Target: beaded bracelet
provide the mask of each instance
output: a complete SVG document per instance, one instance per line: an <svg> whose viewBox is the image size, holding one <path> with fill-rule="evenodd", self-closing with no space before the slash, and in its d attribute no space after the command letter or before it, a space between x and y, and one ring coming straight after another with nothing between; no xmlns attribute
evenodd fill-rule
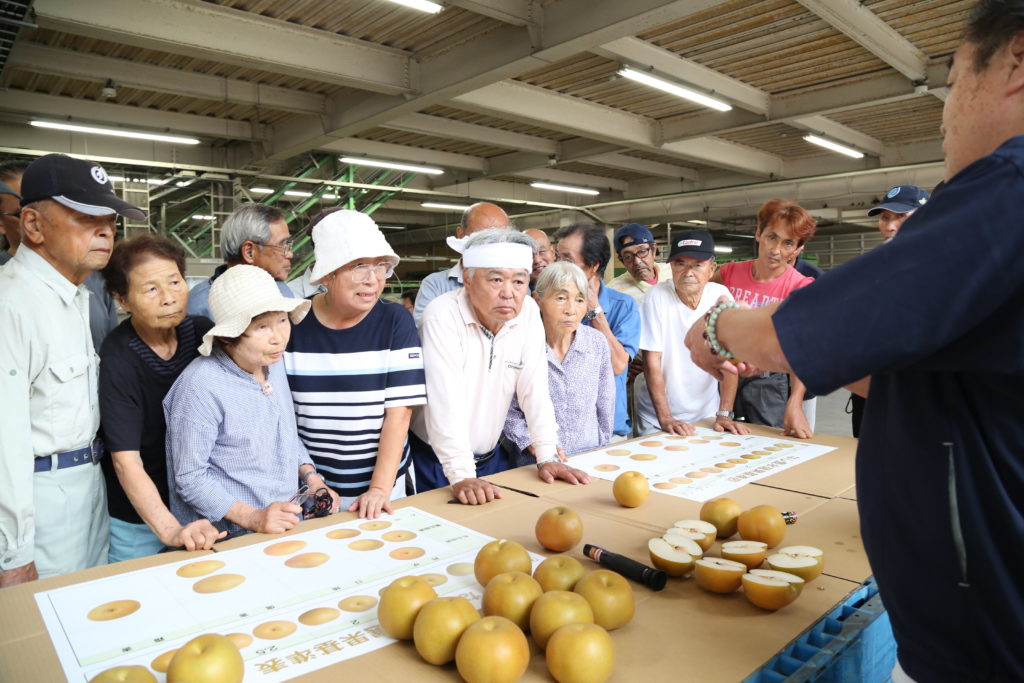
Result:
<svg viewBox="0 0 1024 683"><path fill-rule="evenodd" d="M718 304L710 309L705 317L705 330L703 335L710 348L712 353L727 360L734 360L736 356L723 347L718 340L716 332L717 319L722 312L730 308L742 308L737 302L727 301Z"/></svg>

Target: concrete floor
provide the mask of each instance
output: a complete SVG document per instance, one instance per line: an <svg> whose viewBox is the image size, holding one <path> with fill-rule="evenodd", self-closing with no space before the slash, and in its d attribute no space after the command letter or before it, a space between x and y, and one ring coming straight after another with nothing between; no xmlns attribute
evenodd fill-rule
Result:
<svg viewBox="0 0 1024 683"><path fill-rule="evenodd" d="M819 396L818 400L815 432L818 433L845 436L852 436L851 417L846 411L847 403L850 395L848 391L840 389L826 396Z"/></svg>

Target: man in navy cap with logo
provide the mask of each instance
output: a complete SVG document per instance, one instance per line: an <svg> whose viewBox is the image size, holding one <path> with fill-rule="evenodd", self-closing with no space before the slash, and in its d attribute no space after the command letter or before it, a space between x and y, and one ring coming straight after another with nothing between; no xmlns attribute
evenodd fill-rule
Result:
<svg viewBox="0 0 1024 683"><path fill-rule="evenodd" d="M879 230L886 243L895 237L903 223L911 214L926 203L930 197L929 193L914 185L901 185L891 189L887 192L883 201L867 212L870 217L879 216Z"/></svg>
<svg viewBox="0 0 1024 683"><path fill-rule="evenodd" d="M0 433L0 587L100 565L107 556L109 530L103 474L97 463L104 450L96 438L99 421L96 356L89 325L89 295L83 283L89 275L106 265L113 247L117 214L143 220L147 214L117 197L105 170L99 164L52 153L37 159L24 172L21 188L22 244L11 261L0 271L0 412L6 421Z"/></svg>
<svg viewBox="0 0 1024 683"><path fill-rule="evenodd" d="M614 278L607 283L608 287L631 296L639 308L647 291L660 282L672 281L672 274L669 265L656 263L658 252L653 235L647 227L638 223L631 223L621 227L616 231L613 242L618 257L626 268L626 272Z"/></svg>

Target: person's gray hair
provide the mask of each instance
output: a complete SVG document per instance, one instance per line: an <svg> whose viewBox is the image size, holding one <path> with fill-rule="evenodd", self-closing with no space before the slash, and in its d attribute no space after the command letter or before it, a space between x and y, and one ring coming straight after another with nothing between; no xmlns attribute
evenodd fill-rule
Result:
<svg viewBox="0 0 1024 683"><path fill-rule="evenodd" d="M221 250L224 261L228 263L242 262L241 249L243 244L248 240L265 245L270 239L270 224L278 220L283 220L285 216L281 210L275 207L262 204L244 204L230 214L221 227Z"/></svg>
<svg viewBox="0 0 1024 683"><path fill-rule="evenodd" d="M558 291L567 288L570 283L574 284L581 295L586 297L588 293L589 283L587 278L582 269L570 262L562 261L558 261L546 266L537 280L534 290L538 298L544 298L549 290Z"/></svg>
<svg viewBox="0 0 1024 683"><path fill-rule="evenodd" d="M535 241L527 235L515 229L509 228L489 228L474 233L467 238L463 246L463 252L474 246L489 244L517 244L528 246L532 251L536 251L538 247ZM466 277L472 277L471 268L466 270Z"/></svg>

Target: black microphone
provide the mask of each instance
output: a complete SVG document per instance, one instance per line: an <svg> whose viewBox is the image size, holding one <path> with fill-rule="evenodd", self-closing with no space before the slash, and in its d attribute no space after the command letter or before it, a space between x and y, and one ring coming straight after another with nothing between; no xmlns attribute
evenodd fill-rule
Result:
<svg viewBox="0 0 1024 683"><path fill-rule="evenodd" d="M626 577L644 585L656 591L661 591L665 586L668 578L664 571L656 569L621 555L613 553L602 548L591 544L584 544L584 554L591 559L608 568Z"/></svg>

